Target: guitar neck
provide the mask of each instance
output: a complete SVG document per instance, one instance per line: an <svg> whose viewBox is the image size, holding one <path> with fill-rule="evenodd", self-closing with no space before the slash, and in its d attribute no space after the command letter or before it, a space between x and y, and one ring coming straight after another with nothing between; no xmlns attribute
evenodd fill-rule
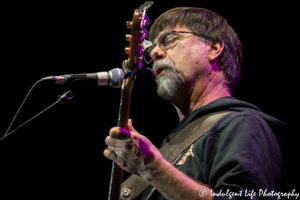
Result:
<svg viewBox="0 0 300 200"><path fill-rule="evenodd" d="M130 46L126 50L128 56L127 65L125 71L132 73L123 82L121 90L120 104L119 109L118 122L118 126L124 128L128 129L128 122L130 110L131 100L131 95L133 86L135 79L135 72L141 69L144 50L143 44L145 37L147 37L146 25L149 24L146 14L146 10L154 3L147 1L144 6L140 9L135 9L134 12L133 17L131 22L127 22L128 28L132 29L131 30L131 35L128 35L128 41L130 42ZM122 181L123 171L113 160L112 164L112 168L110 180L108 200L119 200L120 198L121 185Z"/></svg>

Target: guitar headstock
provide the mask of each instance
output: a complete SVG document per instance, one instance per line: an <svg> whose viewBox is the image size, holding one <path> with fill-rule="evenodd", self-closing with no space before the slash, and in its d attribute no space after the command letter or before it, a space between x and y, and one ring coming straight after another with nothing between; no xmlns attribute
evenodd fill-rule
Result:
<svg viewBox="0 0 300 200"><path fill-rule="evenodd" d="M143 58L144 52L144 41L148 36L148 31L146 26L150 24L150 22L146 13L147 9L154 3L152 2L145 2L139 9L135 9L133 15L132 21L127 21L125 26L129 29L131 29L131 33L126 35L126 40L130 43L129 47L125 47L125 52L128 56L128 59L123 62L123 69L126 73L129 71L135 71L141 69L142 65Z"/></svg>

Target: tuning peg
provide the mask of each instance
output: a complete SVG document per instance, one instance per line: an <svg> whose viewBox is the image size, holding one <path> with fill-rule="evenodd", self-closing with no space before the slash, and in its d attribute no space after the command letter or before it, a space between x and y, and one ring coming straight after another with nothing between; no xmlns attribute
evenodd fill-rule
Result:
<svg viewBox="0 0 300 200"><path fill-rule="evenodd" d="M143 56L139 56L136 58L140 61L144 60L143 59Z"/></svg>
<svg viewBox="0 0 300 200"><path fill-rule="evenodd" d="M139 50L144 50L144 46L143 43L138 43L137 46Z"/></svg>
<svg viewBox="0 0 300 200"><path fill-rule="evenodd" d="M132 36L131 34L130 34L126 34L126 41L129 41L130 43Z"/></svg>
<svg viewBox="0 0 300 200"><path fill-rule="evenodd" d="M137 65L141 68L143 64L142 62L143 60L143 56L138 56L136 61Z"/></svg>
<svg viewBox="0 0 300 200"><path fill-rule="evenodd" d="M130 47L126 47L125 49L125 53L129 55L130 53L131 48Z"/></svg>
<svg viewBox="0 0 300 200"><path fill-rule="evenodd" d="M147 29L148 28L143 29L144 32L143 33L144 38L148 38L149 37L149 33Z"/></svg>
<svg viewBox="0 0 300 200"><path fill-rule="evenodd" d="M124 70L125 74L128 72L128 65L130 61L128 58L126 61L125 59L122 63L122 69Z"/></svg>
<svg viewBox="0 0 300 200"><path fill-rule="evenodd" d="M130 21L126 21L126 27L129 29L131 29L132 25L132 22Z"/></svg>
<svg viewBox="0 0 300 200"><path fill-rule="evenodd" d="M148 14L145 14L144 19L144 23L145 25L149 25L150 24L150 20L148 16L146 15Z"/></svg>

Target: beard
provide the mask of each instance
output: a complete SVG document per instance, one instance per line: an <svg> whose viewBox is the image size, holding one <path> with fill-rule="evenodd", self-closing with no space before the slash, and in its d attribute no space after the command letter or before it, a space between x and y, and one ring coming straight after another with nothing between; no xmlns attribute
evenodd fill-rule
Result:
<svg viewBox="0 0 300 200"><path fill-rule="evenodd" d="M162 98L166 100L171 100L175 95L178 90L183 87L184 79L182 75L177 71L175 69L174 63L171 61L158 61L154 63L153 68L155 71L157 67L162 66L163 66L164 69L162 73L156 78L157 90L157 94Z"/></svg>

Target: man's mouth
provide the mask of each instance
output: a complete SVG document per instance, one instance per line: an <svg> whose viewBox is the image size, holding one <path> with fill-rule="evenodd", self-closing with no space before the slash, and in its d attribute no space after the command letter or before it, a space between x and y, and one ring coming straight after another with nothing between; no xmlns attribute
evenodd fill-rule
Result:
<svg viewBox="0 0 300 200"><path fill-rule="evenodd" d="M155 73L156 71L157 76L160 76L164 70L168 68L167 66L160 66L156 69Z"/></svg>

